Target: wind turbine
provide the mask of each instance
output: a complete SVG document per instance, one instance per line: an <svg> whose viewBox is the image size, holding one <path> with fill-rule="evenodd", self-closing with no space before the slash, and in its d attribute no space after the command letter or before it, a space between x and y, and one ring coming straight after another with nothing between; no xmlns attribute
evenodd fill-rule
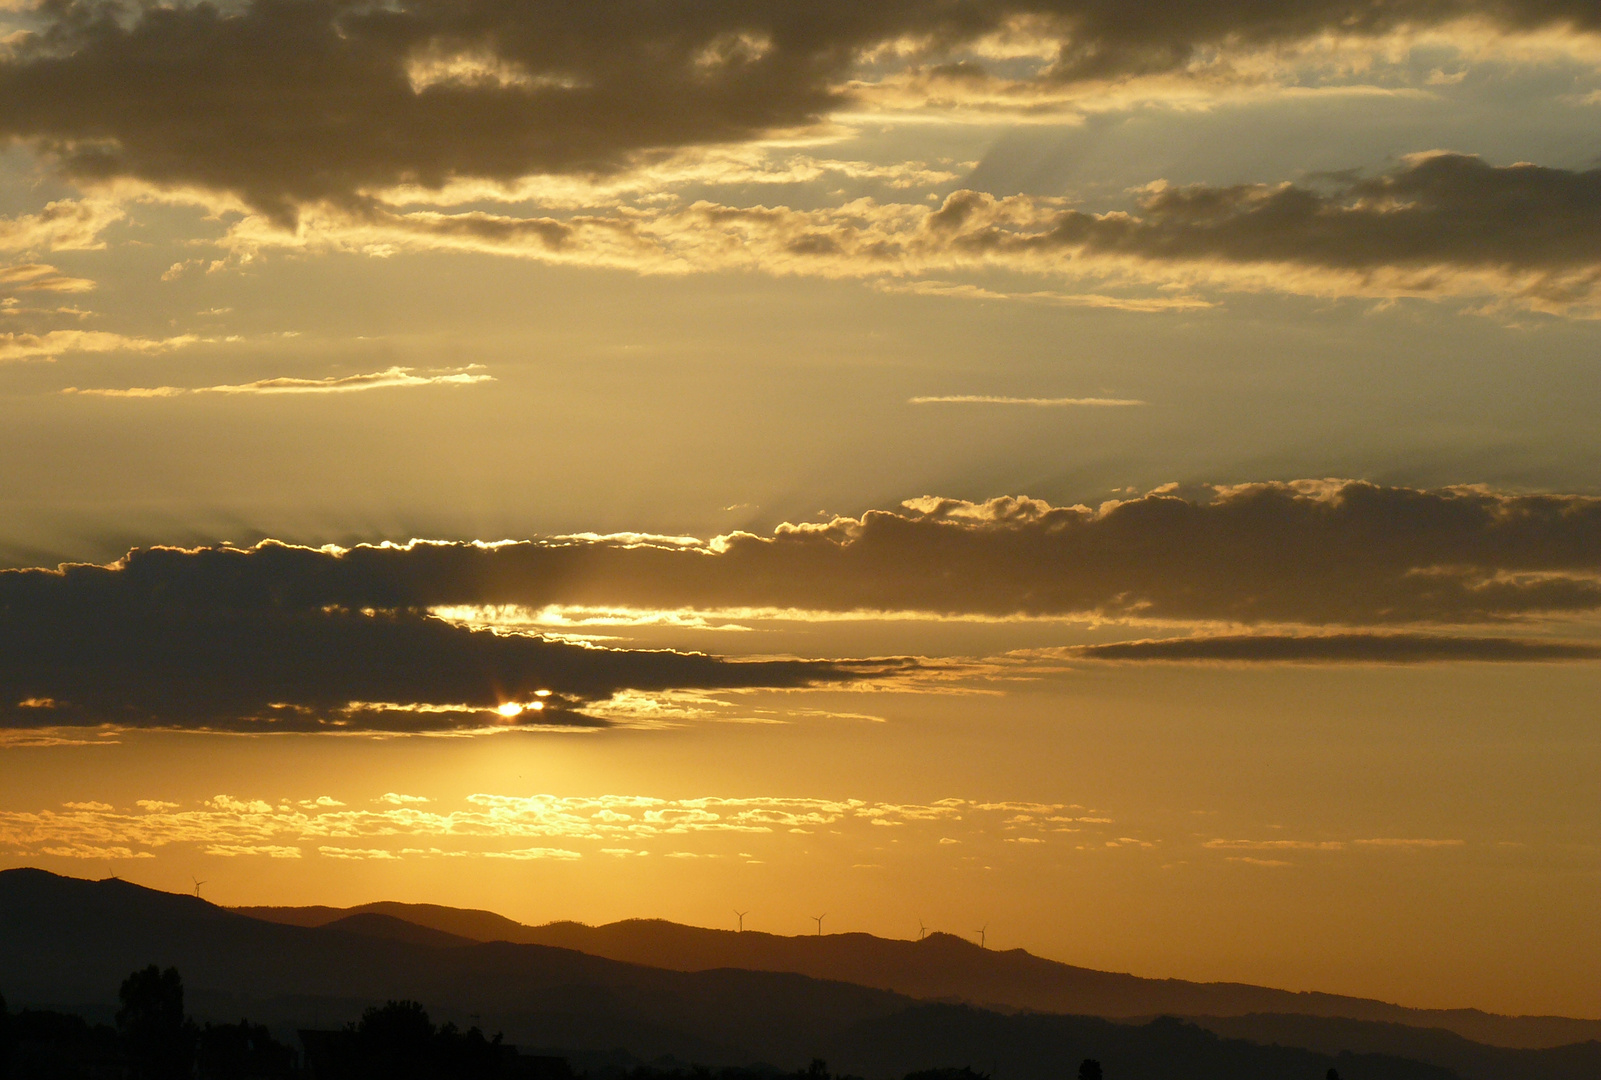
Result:
<svg viewBox="0 0 1601 1080"><path fill-rule="evenodd" d="M191 879L194 884L194 894L196 898L201 898L201 887L208 882L197 879L192 876Z"/></svg>
<svg viewBox="0 0 1601 1080"><path fill-rule="evenodd" d="M919 935L918 940L921 941L926 937L928 931L926 926L920 918L919 923Z"/></svg>
<svg viewBox="0 0 1601 1080"><path fill-rule="evenodd" d="M986 948L986 943L987 923L986 925L977 932L981 939L980 941L981 949Z"/></svg>
<svg viewBox="0 0 1601 1080"><path fill-rule="evenodd" d="M827 913L825 912L824 914L813 917L815 922L817 923L817 935L821 937L821 927L823 919L825 918Z"/></svg>
<svg viewBox="0 0 1601 1080"><path fill-rule="evenodd" d="M735 909L735 913L738 919L738 932L742 932L743 928L743 917L749 912L747 911L742 912Z"/></svg>

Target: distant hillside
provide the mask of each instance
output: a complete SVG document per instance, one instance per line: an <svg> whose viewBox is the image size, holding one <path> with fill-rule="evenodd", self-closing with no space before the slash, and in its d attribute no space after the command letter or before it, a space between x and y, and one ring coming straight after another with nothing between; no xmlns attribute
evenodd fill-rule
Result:
<svg viewBox="0 0 1601 1080"><path fill-rule="evenodd" d="M463 936L555 946L622 961L682 971L702 971L720 968L791 972L889 990L927 1000L963 1001L983 1006L1119 1018L1167 1015L1210 1017L1279 1014L1340 1018L1445 1030L1477 1042L1513 1048L1551 1047L1601 1039L1601 1021L1550 1017L1507 1017L1475 1010L1419 1010L1373 1000L1321 993L1300 993L1242 984L1151 979L1078 967L1037 957L1023 950L985 950L961 938L937 932L920 941L885 939L861 933L792 937L691 927L659 920L631 920L594 927L568 921L528 927L491 913L385 902L348 910L379 912ZM241 908L256 917L316 926L347 913L327 908Z"/></svg>
<svg viewBox="0 0 1601 1080"><path fill-rule="evenodd" d="M516 943L432 944L396 939L393 925L365 917L338 926L302 927L267 922L215 907L195 897L162 893L118 881L83 882L30 869L0 872L0 988L14 1007L55 1003L107 1007L126 973L150 963L178 966L185 979L192 1015L326 1028L354 1018L367 1005L404 997L424 1002L437 1020L474 1021L520 1045L619 1061L676 1060L714 1065L768 1063L793 1069L816 1057L870 1080L894 1080L917 1068L972 1064L1003 1080L1058 1080L1086 1056L1117 1064L1107 1080L1314 1080L1335 1066L1350 1080L1461 1080L1449 1070L1395 1057L1318 1054L1225 1039L1172 1019L1135 1027L1091 1017L1012 1016L961 1006L919 1004L897 994L787 973L721 970L686 973L627 964L556 947Z"/></svg>
<svg viewBox="0 0 1601 1080"><path fill-rule="evenodd" d="M1354 1052L1405 1057L1437 1064L1478 1080L1601 1080L1601 1042L1595 1041L1542 1049L1505 1049L1470 1041L1449 1031L1350 1019L1274 1014L1257 1014L1226 1018L1193 1017L1195 1023L1217 1034L1259 1043L1301 1047L1324 1053Z"/></svg>
<svg viewBox="0 0 1601 1080"><path fill-rule="evenodd" d="M541 944L528 936L529 927L489 911L456 908L427 904L414 904L383 901L344 909L322 906L296 907L238 907L229 910L255 918L289 925L319 927L351 915L369 913L387 916L478 942L502 941Z"/></svg>

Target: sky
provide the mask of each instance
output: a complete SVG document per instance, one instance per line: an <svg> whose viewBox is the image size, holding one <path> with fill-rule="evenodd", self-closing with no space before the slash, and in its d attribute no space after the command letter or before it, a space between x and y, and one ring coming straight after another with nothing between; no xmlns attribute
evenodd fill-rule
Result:
<svg viewBox="0 0 1601 1080"><path fill-rule="evenodd" d="M939 929L1099 969L1375 996L1407 1005L1601 1017L1601 728L1601 378L1601 16L1580 0L1152 0L594 0L263 0L170 4L0 3L0 864L127 880L237 905L421 901L492 909L527 922L655 917L784 933Z"/></svg>

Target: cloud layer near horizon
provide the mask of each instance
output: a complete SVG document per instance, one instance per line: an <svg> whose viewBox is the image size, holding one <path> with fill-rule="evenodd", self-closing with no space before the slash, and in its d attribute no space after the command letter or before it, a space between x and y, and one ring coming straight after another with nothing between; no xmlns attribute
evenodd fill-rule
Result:
<svg viewBox="0 0 1601 1080"><path fill-rule="evenodd" d="M80 576L0 575L0 728L24 729L97 725L260 732L434 732L542 726L605 726L584 708L628 691L805 687L853 680L906 666L900 662L865 663L789 660L730 661L697 653L605 649L458 626L405 606L353 609L338 605L303 605L266 595L251 603L223 594L208 596L113 569L94 582Z"/></svg>
<svg viewBox="0 0 1601 1080"><path fill-rule="evenodd" d="M1370 627L1367 632L1310 636L1232 636L1095 645L1066 651L1078 659L1433 661L1594 659L1594 644L1371 631L1413 624L1480 624L1601 610L1601 498L1499 494L1478 489L1426 491L1344 480L1216 488L1207 502L1160 492L1092 509L1007 497L980 504L933 497L909 501L900 510L703 541L632 534L493 544L433 542L317 549L266 542L254 548L138 549L113 565L0 572L0 723L13 727L110 724L261 730L445 730L529 723L596 723L582 709L624 691L806 687L909 672L909 661L725 660L698 654L597 649L515 632L472 627L460 609L592 604L645 609L785 609L821 612L902 612L988 617L1089 615L1116 619ZM530 705L528 712L503 719L495 709L506 702Z"/></svg>
<svg viewBox="0 0 1601 1080"><path fill-rule="evenodd" d="M0 597L16 611L60 604L65 597L297 612L324 608L415 610L464 605L583 605L667 609L778 608L821 611L914 611L948 615L1104 617L1360 626L1417 623L1490 623L1529 615L1588 612L1601 608L1601 497L1503 494L1476 488L1427 490L1330 480L1211 488L1206 498L1187 498L1166 490L1090 508L1008 497L978 503L927 497L896 508L818 524L782 525L770 536L736 533L710 540L627 534L488 544L441 542L317 549L267 542L255 548L146 549L108 567L84 566L0 573Z"/></svg>

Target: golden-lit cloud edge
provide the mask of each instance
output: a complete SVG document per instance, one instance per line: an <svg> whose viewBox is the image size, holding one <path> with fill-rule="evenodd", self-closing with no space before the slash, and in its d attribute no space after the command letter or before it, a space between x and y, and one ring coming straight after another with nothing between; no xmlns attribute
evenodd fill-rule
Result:
<svg viewBox="0 0 1601 1080"><path fill-rule="evenodd" d="M155 354L189 346L207 340L191 333L164 338L148 338L103 331L71 330L51 330L42 334L26 333L0 333L0 362L15 361L53 361L64 355L80 353L112 353L123 352Z"/></svg>
<svg viewBox="0 0 1601 1080"><path fill-rule="evenodd" d="M1601 497L1500 493L1475 487L1425 490L1325 480L1215 487L1186 498L1167 488L1089 508L1009 496L979 503L928 496L895 509L709 538L582 534L500 543L423 541L315 548L266 541L252 548L136 549L114 564L0 573L0 728L34 733L138 726L243 733L439 735L715 722L778 723L811 714L871 720L873 714L848 706L791 712L749 704L744 695L833 689L859 692L998 693L1012 682L1104 662L1297 663L1594 662L1601 647L1569 636L1601 613ZM678 648L602 647L584 636L585 629L651 625L683 633L716 626L910 619L1084 623L1093 639L993 656L729 657Z"/></svg>
<svg viewBox="0 0 1601 1080"><path fill-rule="evenodd" d="M482 370L482 364L465 367L418 374L414 368L395 366L382 371L345 376L330 376L319 379L281 377L258 380L247 383L188 388L170 386L118 389L69 387L62 390L62 394L137 399L165 398L198 394L251 395L312 394L337 394L383 389L471 385L496 381Z"/></svg>
<svg viewBox="0 0 1601 1080"><path fill-rule="evenodd" d="M219 243L243 260L277 249L390 255L397 251L458 251L668 275L742 270L776 275L872 280L884 291L1151 311L1190 311L1209 306L1201 291L1269 293L1335 298L1465 300L1576 317L1594 317L1601 275L1601 170L1575 171L1520 163L1500 168L1469 155L1439 151L1413 155L1386 173L1309 187L1287 183L1173 187L1157 180L1134 194L1133 209L1091 213L1067 207L1060 199L957 190L936 206L860 199L821 209L728 205L707 201L554 216L522 217L478 211L400 210L376 202L354 212L327 204L306 208L294 232L256 214L235 221ZM971 282L930 281L927 275L1014 273L1095 285L1091 292L1046 289L1005 292Z"/></svg>

